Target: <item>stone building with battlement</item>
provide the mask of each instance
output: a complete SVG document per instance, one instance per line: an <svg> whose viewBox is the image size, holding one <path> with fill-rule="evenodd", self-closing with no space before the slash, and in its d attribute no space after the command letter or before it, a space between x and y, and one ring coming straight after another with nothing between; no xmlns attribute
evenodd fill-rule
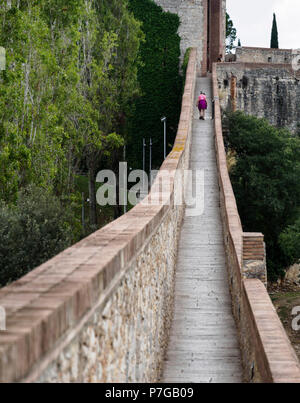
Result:
<svg viewBox="0 0 300 403"><path fill-rule="evenodd" d="M258 47L237 47L236 50L235 61L243 63L259 63L282 64L292 64L294 60L300 54L299 50L287 49L258 48Z"/></svg>

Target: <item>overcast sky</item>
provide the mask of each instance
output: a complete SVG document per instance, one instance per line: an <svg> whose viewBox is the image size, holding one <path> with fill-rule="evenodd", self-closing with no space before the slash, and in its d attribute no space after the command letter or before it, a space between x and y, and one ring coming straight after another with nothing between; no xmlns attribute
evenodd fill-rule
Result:
<svg viewBox="0 0 300 403"><path fill-rule="evenodd" d="M280 48L291 48L296 49L300 48L300 0L227 0L227 10L232 19L237 30L237 34L244 46L265 47L270 47L271 32L273 16L273 12L276 12L279 36L279 44Z"/></svg>

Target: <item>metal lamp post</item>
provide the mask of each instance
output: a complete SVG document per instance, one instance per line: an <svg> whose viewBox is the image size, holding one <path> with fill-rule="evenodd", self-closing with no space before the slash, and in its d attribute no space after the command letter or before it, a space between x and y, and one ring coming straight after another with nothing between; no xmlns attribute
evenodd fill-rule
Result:
<svg viewBox="0 0 300 403"><path fill-rule="evenodd" d="M151 188L152 182L152 147L153 143L152 142L152 138L150 138L150 148L149 152L150 150L149 161L149 177L150 179L149 188Z"/></svg>
<svg viewBox="0 0 300 403"><path fill-rule="evenodd" d="M143 190L144 192L145 182L145 177L146 161L146 141L144 137L143 139Z"/></svg>
<svg viewBox="0 0 300 403"><path fill-rule="evenodd" d="M161 118L161 122L164 123L164 159L166 159L167 153L167 125L166 127L167 122L167 118L166 117L162 117L164 118Z"/></svg>

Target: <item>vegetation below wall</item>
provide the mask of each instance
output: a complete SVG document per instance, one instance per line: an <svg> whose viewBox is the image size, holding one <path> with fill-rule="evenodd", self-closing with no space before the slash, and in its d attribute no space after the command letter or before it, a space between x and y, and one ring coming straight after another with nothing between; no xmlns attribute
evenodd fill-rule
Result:
<svg viewBox="0 0 300 403"><path fill-rule="evenodd" d="M122 213L118 207L99 208L96 202L96 173L102 169L112 169L117 175L119 161L123 159L123 146L127 145L131 167L141 168L141 151L142 137L154 139L154 166L159 167L163 158L163 129L160 119L164 113L168 119L168 140L171 145L177 130L182 91L182 78L179 74L180 39L177 34L179 18L164 11L150 0L67 0L42 0L35 2L28 0L5 0L0 3L0 45L6 48L7 56L6 70L0 72L0 285L16 279L71 244ZM82 223L82 207L85 211L85 221Z"/></svg>
<svg viewBox="0 0 300 403"><path fill-rule="evenodd" d="M0 287L25 274L33 267L37 266L63 250L73 242L80 234L80 227L77 227L77 235L75 230L76 226L71 208L62 207L60 200L49 192L41 188L35 186L31 186L19 192L17 203L13 206L9 206L0 201Z"/></svg>
<svg viewBox="0 0 300 403"><path fill-rule="evenodd" d="M268 272L270 280L274 280L283 274L284 269L300 260L300 176L300 138L292 136L288 130L274 128L266 120L244 115L241 111L228 115L226 124L229 128L229 133L225 140L230 155L235 155L235 162L231 166L230 174L242 222L246 232L264 232L267 248L267 258Z"/></svg>

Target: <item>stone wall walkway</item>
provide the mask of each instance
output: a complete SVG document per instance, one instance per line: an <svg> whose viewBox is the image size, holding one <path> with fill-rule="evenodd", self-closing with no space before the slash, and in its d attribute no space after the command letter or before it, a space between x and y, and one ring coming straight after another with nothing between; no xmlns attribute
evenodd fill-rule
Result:
<svg viewBox="0 0 300 403"><path fill-rule="evenodd" d="M197 217L191 217L185 216L181 234L177 267L175 293L175 306L174 317L164 369L163 382L237 383L242 381L242 373L241 360L236 328L231 308L231 302L227 277L220 211L219 206L219 193L215 152L213 120L211 118L211 78L197 78L196 97L202 89L207 94L209 102L209 109L205 121L199 121L196 107L194 112L191 166L192 171L205 170L205 198L204 215Z"/></svg>

